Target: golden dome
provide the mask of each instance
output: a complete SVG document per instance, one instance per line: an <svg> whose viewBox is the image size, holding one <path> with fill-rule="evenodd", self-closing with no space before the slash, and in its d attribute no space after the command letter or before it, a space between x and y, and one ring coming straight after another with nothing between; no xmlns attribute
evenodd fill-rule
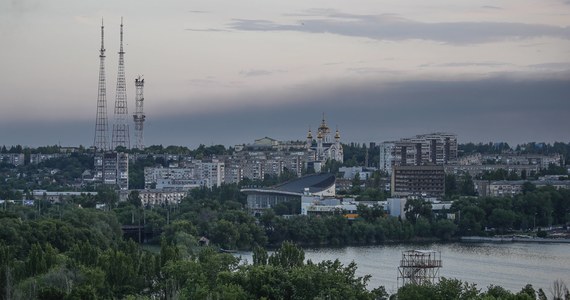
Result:
<svg viewBox="0 0 570 300"><path fill-rule="evenodd" d="M323 112L323 117L322 122L319 128L318 127L319 131L320 131L324 133L330 132L329 129L329 128L326 124L324 113Z"/></svg>

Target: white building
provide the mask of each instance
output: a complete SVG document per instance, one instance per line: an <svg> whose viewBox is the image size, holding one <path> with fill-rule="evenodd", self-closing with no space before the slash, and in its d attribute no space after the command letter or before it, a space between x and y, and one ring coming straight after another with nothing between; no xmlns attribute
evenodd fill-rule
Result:
<svg viewBox="0 0 570 300"><path fill-rule="evenodd" d="M343 167L339 168L339 173L343 173L343 179L354 179L357 174L361 180L367 180L372 177L373 172L371 171L367 171L362 167Z"/></svg>
<svg viewBox="0 0 570 300"><path fill-rule="evenodd" d="M389 215L393 217L401 217L404 221L405 219L405 205L408 199L404 198L388 198L387 201L387 207Z"/></svg>
<svg viewBox="0 0 570 300"><path fill-rule="evenodd" d="M168 204L170 205L175 204L179 204L183 198L187 197L187 192L183 191L171 191L157 190L151 189L153 190L138 190L141 201L143 205L151 205L149 206Z"/></svg>
<svg viewBox="0 0 570 300"><path fill-rule="evenodd" d="M329 197L316 196L309 193L305 193L301 199L301 215L312 215L349 214L357 214L357 207L356 202L348 200L341 201L340 199Z"/></svg>
<svg viewBox="0 0 570 300"><path fill-rule="evenodd" d="M186 167L175 167L171 168L157 167L148 167L144 169L145 177L145 188L166 189L178 189L187 190L203 186L210 188L217 186L221 186L225 181L225 163L215 160L208 162L204 162L197 160L188 163Z"/></svg>
<svg viewBox="0 0 570 300"><path fill-rule="evenodd" d="M19 166L24 164L24 154L16 153L0 153L0 162L11 164L15 166Z"/></svg>
<svg viewBox="0 0 570 300"><path fill-rule="evenodd" d="M97 196L97 192L84 192L62 191L58 191L36 190L32 190L32 194L35 199L45 200L53 202L58 202L61 200L65 200L70 198L74 196L77 197L85 195Z"/></svg>
<svg viewBox="0 0 570 300"><path fill-rule="evenodd" d="M437 165L445 165L456 160L458 151L457 138L455 134L445 133L432 133L420 135L410 138L403 138L397 141L384 142L380 144L380 157L379 162L381 170L390 174L393 166L398 165L402 166L407 165L424 165L428 164Z"/></svg>

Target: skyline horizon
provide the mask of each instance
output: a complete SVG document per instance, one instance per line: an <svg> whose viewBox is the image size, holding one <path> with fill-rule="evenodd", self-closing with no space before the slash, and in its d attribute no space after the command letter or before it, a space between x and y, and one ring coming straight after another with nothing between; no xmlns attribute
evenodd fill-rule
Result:
<svg viewBox="0 0 570 300"><path fill-rule="evenodd" d="M91 146L95 131L97 60L100 44L101 16L105 16L107 59L107 91L114 91L119 49L119 16L125 16L125 38L127 93L134 100L134 74L145 74L145 144L199 145L213 144L234 145L265 136L287 141L302 138L309 127L318 126L319 114L325 111L332 127L338 126L345 141L378 142L430 132L443 131L456 133L460 140L476 142L501 141L517 144L533 141L549 142L570 140L567 129L570 125L570 18L570 3L565 0L548 0L541 5L529 0L481 1L477 3L457 3L450 0L442 0L419 6L411 0L400 2L361 0L356 6L319 0L310 4L296 0L273 7L259 6L259 0L247 0L258 10L224 1L220 3L201 3L174 1L171 6L156 6L143 1L134 9L127 3L111 2L84 6L68 0L63 3L48 3L31 0L0 4L0 32L6 42L0 62L9 71L0 75L0 143L31 146L57 142L62 144ZM112 102L108 101L107 119L112 127ZM134 111L133 100L126 105ZM46 30L59 34L46 36Z"/></svg>

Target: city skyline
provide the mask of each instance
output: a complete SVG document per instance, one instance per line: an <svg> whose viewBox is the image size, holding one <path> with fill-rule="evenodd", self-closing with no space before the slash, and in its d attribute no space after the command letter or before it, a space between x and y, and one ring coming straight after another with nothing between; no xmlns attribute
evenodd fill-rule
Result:
<svg viewBox="0 0 570 300"><path fill-rule="evenodd" d="M482 1L463 3L442 0L420 5L412 1L393 3L378 1L360 1L354 5L317 1L310 4L294 1L268 7L258 0L238 4L223 1L208 3L177 1L158 6L151 2L110 2L95 3L16 1L0 4L0 32L6 44L0 62L8 71L0 74L0 144L35 146L53 144L90 146L93 140L97 94L97 68L101 17L105 18L107 61L107 90L112 91L117 63L119 20L124 15L127 34L125 38L127 93L135 99L134 77L144 74L147 80L145 140L147 145L243 144L264 136L285 140L303 140L308 128L316 128L324 111L331 127L340 127L344 142L377 142L437 131L455 132L461 142L506 141L513 144L531 141L568 141L570 80L570 1ZM127 104L134 112L134 100Z"/></svg>

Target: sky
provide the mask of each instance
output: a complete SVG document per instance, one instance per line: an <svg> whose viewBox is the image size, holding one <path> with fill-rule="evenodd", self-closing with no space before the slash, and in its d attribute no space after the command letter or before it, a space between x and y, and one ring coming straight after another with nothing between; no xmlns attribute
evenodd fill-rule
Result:
<svg viewBox="0 0 570 300"><path fill-rule="evenodd" d="M0 0L0 145L93 145L95 131L101 19L104 18L105 34L108 120L112 125L118 60L120 19L124 17L124 43L129 112L133 114L135 95L134 79L141 74L145 79L145 144L181 145L242 144L266 136L281 140L304 140L309 128L316 130L324 112L329 127L339 129L343 142L379 142L439 131L456 133L460 142L506 141L510 143L570 141L570 0L431 0L350 0L277 1L255 0L170 0L166 1L122 0ZM130 124L131 145L134 141L134 124Z"/></svg>

